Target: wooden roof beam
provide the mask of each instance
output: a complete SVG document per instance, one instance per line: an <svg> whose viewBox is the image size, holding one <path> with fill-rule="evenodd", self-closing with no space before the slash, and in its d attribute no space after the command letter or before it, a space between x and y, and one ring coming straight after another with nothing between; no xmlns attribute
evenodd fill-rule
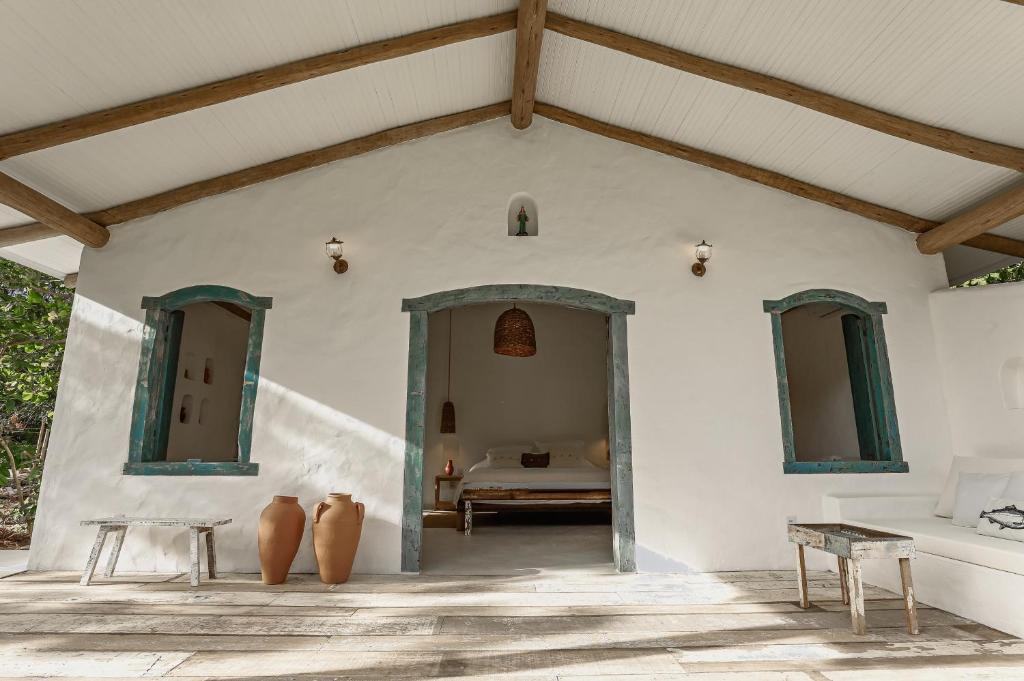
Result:
<svg viewBox="0 0 1024 681"><path fill-rule="evenodd" d="M186 185L165 192L90 213L83 217L105 227L148 216L192 202L342 159L359 155L385 147L509 115L511 103L507 101L394 128L330 146L306 152ZM55 236L54 232L39 224L35 223L0 230L0 247Z"/></svg>
<svg viewBox="0 0 1024 681"><path fill-rule="evenodd" d="M366 65L472 39L509 31L516 27L516 11L473 19L312 57L179 91L11 133L0 135L0 159L31 152L228 101L276 88Z"/></svg>
<svg viewBox="0 0 1024 681"><path fill-rule="evenodd" d="M516 129L528 128L532 121L541 47L547 8L547 0L520 0L517 18L516 45L511 113L511 122Z"/></svg>
<svg viewBox="0 0 1024 681"><path fill-rule="evenodd" d="M1024 184L1020 184L930 230L918 237L917 244L920 251L926 254L939 253L955 245L967 242L983 235L990 230L1024 214Z"/></svg>
<svg viewBox="0 0 1024 681"><path fill-rule="evenodd" d="M892 225L911 232L920 233L936 227L938 223L804 182L777 172L758 167L733 159L668 140L599 121L556 106L538 102L534 111L539 115L590 132L705 166L798 196L850 212L872 220ZM1024 242L1003 237L993 238L986 235L965 241L965 245L1024 258Z"/></svg>
<svg viewBox="0 0 1024 681"><path fill-rule="evenodd" d="M78 214L28 186L3 173L0 173L0 202L35 219L54 230L67 235L87 246L97 248L106 244L110 236L106 228Z"/></svg>
<svg viewBox="0 0 1024 681"><path fill-rule="evenodd" d="M1024 172L1024 149L980 139L950 130L928 125L869 107L784 80L739 67L715 61L554 13L548 13L545 27L556 32L699 76L776 98L900 138L975 160Z"/></svg>

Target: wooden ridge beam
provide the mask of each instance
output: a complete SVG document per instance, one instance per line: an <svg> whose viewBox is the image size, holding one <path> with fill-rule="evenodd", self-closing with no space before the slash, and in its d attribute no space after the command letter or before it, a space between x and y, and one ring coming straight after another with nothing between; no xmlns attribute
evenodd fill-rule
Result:
<svg viewBox="0 0 1024 681"><path fill-rule="evenodd" d="M353 68L468 40L508 31L516 28L516 11L473 19L295 61L242 75L50 123L0 136L0 159L27 153L204 107Z"/></svg>
<svg viewBox="0 0 1024 681"><path fill-rule="evenodd" d="M199 181L158 194L90 213L84 217L100 225L109 226L148 216L191 202L287 175L296 172L415 139L509 115L511 103L507 101L402 126L326 147L298 154L212 178ZM34 223L0 230L0 246L55 236L53 232L42 225ZM8 236L8 232L15 232L13 238Z"/></svg>
<svg viewBox="0 0 1024 681"><path fill-rule="evenodd" d="M106 228L76 213L41 193L5 174L0 171L0 202L39 221L52 229L71 237L87 246L98 248L106 244L110 236Z"/></svg>
<svg viewBox="0 0 1024 681"><path fill-rule="evenodd" d="M1024 214L1024 184L1020 184L992 198L919 236L917 242L919 250L926 254L935 254L979 236L1000 225Z"/></svg>
<svg viewBox="0 0 1024 681"><path fill-rule="evenodd" d="M511 122L516 129L525 129L531 124L534 106L541 47L547 9L547 0L520 0L517 17L516 42L511 113Z"/></svg>
<svg viewBox="0 0 1024 681"><path fill-rule="evenodd" d="M668 140L599 121L553 105L537 102L535 112L539 115L583 130L705 166L776 189L853 213L872 220L892 225L914 233L922 233L936 227L939 223L915 216L795 179L777 172L755 166L733 159ZM965 245L1024 258L1024 242L1003 237L993 238L986 236L964 241Z"/></svg>
<svg viewBox="0 0 1024 681"><path fill-rule="evenodd" d="M699 76L776 98L900 138L975 160L1024 172L1024 149L989 141L911 120L764 74L705 58L554 13L548 13L545 27L556 32Z"/></svg>

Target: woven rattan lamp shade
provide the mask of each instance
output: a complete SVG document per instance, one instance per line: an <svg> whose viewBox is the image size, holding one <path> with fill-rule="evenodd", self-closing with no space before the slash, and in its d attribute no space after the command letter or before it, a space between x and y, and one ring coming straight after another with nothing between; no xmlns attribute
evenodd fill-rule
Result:
<svg viewBox="0 0 1024 681"><path fill-rule="evenodd" d="M443 402L441 418L440 434L452 434L456 433L455 409L453 402L449 401Z"/></svg>
<svg viewBox="0 0 1024 681"><path fill-rule="evenodd" d="M528 357L536 354L536 341L534 325L528 314L523 310L514 307L500 315L496 323L494 334L494 352L498 354L515 357Z"/></svg>

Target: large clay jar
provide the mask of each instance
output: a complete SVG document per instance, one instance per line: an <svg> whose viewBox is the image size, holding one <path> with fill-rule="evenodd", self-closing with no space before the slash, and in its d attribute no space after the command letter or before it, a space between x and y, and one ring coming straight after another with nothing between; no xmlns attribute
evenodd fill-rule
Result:
<svg viewBox="0 0 1024 681"><path fill-rule="evenodd" d="M350 494L330 493L325 500L317 504L314 512L313 527L313 542L321 581L330 584L345 583L349 578L359 542L364 514L364 504L357 502L353 502Z"/></svg>
<svg viewBox="0 0 1024 681"><path fill-rule="evenodd" d="M261 513L258 532L258 543L262 582L268 585L283 583L286 579L291 565L299 547L305 526L305 513L294 496L274 496L272 501Z"/></svg>

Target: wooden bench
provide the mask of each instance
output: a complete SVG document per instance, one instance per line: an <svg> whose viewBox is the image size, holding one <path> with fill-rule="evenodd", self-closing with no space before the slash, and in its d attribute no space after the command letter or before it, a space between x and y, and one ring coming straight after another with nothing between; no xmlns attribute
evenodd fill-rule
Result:
<svg viewBox="0 0 1024 681"><path fill-rule="evenodd" d="M200 573L199 543L200 535L206 534L207 563L209 578L216 579L216 564L214 534L214 527L231 523L231 519L184 518L109 517L82 521L82 525L98 525L98 533L80 582L83 587L89 585L108 534L114 533L114 543L111 549L104 575L108 577L112 576L129 526L180 527L189 529L190 579L191 586L198 586Z"/></svg>
<svg viewBox="0 0 1024 681"><path fill-rule="evenodd" d="M834 523L801 524L788 525L789 541L797 545L797 563L799 603L802 608L810 608L804 556L804 547L814 548L837 556L842 603L850 605L852 625L855 634L862 635L866 632L864 597L861 570L861 561L867 559L897 559L899 563L907 622L907 629L910 634L919 634L919 629L910 564L910 560L916 554L913 538L846 524Z"/></svg>

